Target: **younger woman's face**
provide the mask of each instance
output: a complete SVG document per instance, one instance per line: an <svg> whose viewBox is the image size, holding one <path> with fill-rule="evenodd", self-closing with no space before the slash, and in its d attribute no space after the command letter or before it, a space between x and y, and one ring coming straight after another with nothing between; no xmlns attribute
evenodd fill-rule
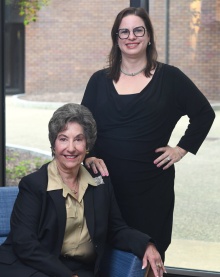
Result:
<svg viewBox="0 0 220 277"><path fill-rule="evenodd" d="M146 49L150 40L146 27L143 20L139 16L133 15L128 15L123 18L119 27L119 29L128 29L124 32L128 32L126 31L129 30L130 33L127 39L120 39L118 36L118 45L120 49L122 54L122 59L124 55L125 56L132 57L137 57L143 55L147 56L146 55ZM145 29L145 33L142 37L138 37L134 35L133 30L138 27L141 27L142 30Z"/></svg>

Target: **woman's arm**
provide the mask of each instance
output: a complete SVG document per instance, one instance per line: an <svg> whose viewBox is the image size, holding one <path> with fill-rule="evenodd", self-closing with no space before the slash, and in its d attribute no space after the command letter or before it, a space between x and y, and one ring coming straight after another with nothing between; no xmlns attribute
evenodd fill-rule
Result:
<svg viewBox="0 0 220 277"><path fill-rule="evenodd" d="M191 80L181 71L179 69L172 66L167 66L167 70L164 79L164 91L169 93L171 91L169 102L173 117L179 115L179 117L187 115L189 119L189 124L185 132L178 142L177 146L172 147L168 145L162 145L155 150L156 153L162 153L158 158L154 160L154 164L158 167L163 167L164 171L175 163L178 162L189 152L196 154L201 145L205 139L213 123L215 117L215 113L207 99Z"/></svg>
<svg viewBox="0 0 220 277"><path fill-rule="evenodd" d="M96 115L95 113L98 90L98 80L102 78L103 78L103 71L98 71L92 75L86 87L86 88L81 104L88 108L92 113L96 121ZM84 161L84 165L89 169L91 168L96 175L99 171L100 172L102 176L108 176L109 174L108 170L104 161L103 160L98 158L95 149L95 145L86 156Z"/></svg>
<svg viewBox="0 0 220 277"><path fill-rule="evenodd" d="M29 182L31 178L26 179L28 178L24 177L21 181L19 185L19 191L17 199L14 206L11 218L11 231L13 242L13 249L18 258L25 264L31 267L43 272L49 276L55 276L70 277L74 274L59 260L59 258L52 253L43 245L41 243L38 238L40 230L40 221L43 220L42 208L45 203L46 192L44 192L36 187L37 180L34 184ZM55 233L55 238L58 235ZM39 186L41 186L39 181ZM58 231L56 230L53 231L56 232Z"/></svg>
<svg viewBox="0 0 220 277"><path fill-rule="evenodd" d="M181 111L183 115L187 115L189 118L189 124L185 132L181 138L177 145L183 149L192 153L196 154L206 137L213 123L215 116L214 111L209 102L203 94L197 87L183 72L176 68L174 78L174 87L177 107Z"/></svg>

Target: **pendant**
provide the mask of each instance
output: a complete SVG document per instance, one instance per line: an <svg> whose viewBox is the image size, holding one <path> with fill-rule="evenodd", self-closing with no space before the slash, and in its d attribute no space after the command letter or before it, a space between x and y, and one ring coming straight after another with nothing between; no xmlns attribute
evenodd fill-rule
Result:
<svg viewBox="0 0 220 277"><path fill-rule="evenodd" d="M70 190L75 194L77 194L77 191L74 189Z"/></svg>

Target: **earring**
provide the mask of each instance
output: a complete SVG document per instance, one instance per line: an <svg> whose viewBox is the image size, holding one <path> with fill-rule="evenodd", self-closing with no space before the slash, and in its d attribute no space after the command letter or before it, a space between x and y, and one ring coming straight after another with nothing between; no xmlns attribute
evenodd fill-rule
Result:
<svg viewBox="0 0 220 277"><path fill-rule="evenodd" d="M55 156L55 150L51 145L50 149L51 147L52 156Z"/></svg>
<svg viewBox="0 0 220 277"><path fill-rule="evenodd" d="M89 154L89 150L86 150L86 154Z"/></svg>
<svg viewBox="0 0 220 277"><path fill-rule="evenodd" d="M151 45L151 42L149 41L148 45Z"/></svg>

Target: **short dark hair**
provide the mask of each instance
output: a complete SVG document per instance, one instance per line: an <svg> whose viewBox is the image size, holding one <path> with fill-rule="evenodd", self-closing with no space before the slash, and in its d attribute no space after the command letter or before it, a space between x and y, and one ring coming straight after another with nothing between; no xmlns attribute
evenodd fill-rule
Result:
<svg viewBox="0 0 220 277"><path fill-rule="evenodd" d="M145 10L144 8L129 7L124 9L117 15L111 31L112 45L111 51L110 52L108 61L109 63L107 72L107 76L112 79L116 82L119 80L120 74L121 55L121 51L119 47L118 46L118 37L117 33L120 25L123 18L129 15L134 15L138 16L144 21L145 25L145 26L150 37L150 40L151 44L146 50L147 62L147 66L145 72L145 76L150 77L152 74L149 72L156 67L157 56L157 52L154 37L154 32L152 24L148 14Z"/></svg>
<svg viewBox="0 0 220 277"><path fill-rule="evenodd" d="M51 146L52 151L52 155L54 155L53 150L55 145L55 141L58 135L61 131L65 130L68 123L71 122L75 122L82 126L83 130L86 140L86 144L87 150L91 150L96 140L97 134L97 130L96 123L89 109L82 105L73 103L69 103L60 107L54 112L52 117L49 122L48 126L49 134L49 139Z"/></svg>

